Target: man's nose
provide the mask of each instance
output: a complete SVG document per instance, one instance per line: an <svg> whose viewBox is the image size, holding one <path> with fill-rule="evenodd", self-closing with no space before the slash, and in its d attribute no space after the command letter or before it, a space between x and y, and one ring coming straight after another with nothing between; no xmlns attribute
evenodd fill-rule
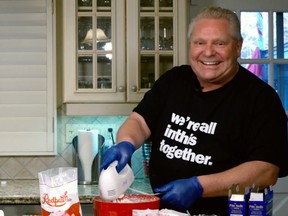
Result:
<svg viewBox="0 0 288 216"><path fill-rule="evenodd" d="M213 46L214 45L207 44L205 47L204 52L206 56L211 56L215 54L215 50Z"/></svg>

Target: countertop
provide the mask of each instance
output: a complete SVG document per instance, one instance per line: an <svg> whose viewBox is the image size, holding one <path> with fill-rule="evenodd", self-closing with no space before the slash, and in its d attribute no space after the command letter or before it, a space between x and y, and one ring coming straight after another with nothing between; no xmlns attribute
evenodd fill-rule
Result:
<svg viewBox="0 0 288 216"><path fill-rule="evenodd" d="M0 180L0 205L7 204L40 204L40 197L39 184L38 180ZM96 184L94 185L78 185L78 191L80 202L84 204L88 204L92 203L93 197L99 195L98 190L98 185ZM145 179L136 179L126 193L152 193L151 187L148 179L144 178Z"/></svg>
<svg viewBox="0 0 288 216"><path fill-rule="evenodd" d="M0 203L1 209L5 210L5 215L25 215L23 214L15 213L16 209L17 209L15 205L24 207L22 209L26 216L29 209L27 205L33 206L37 206L37 208L31 209L31 214L37 212L41 212L40 205L40 197L39 184L38 180L0 180ZM82 209L83 215L93 215L93 210L91 206L93 197L98 195L98 185L78 185L78 189L79 197ZM273 215L282 216L287 215L287 208L288 198L287 193L275 193L273 200ZM145 179L136 179L132 185L126 193L152 193L149 181L146 177Z"/></svg>

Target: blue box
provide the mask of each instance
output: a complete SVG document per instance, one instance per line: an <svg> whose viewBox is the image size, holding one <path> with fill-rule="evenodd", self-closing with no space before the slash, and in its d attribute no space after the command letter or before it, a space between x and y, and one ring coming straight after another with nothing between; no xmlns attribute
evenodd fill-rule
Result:
<svg viewBox="0 0 288 216"><path fill-rule="evenodd" d="M248 201L249 212L249 216L272 216L273 212L273 190L271 185L270 187L266 188L265 189L261 191L257 188L253 188L250 194L249 203Z"/></svg>
<svg viewBox="0 0 288 216"><path fill-rule="evenodd" d="M250 190L250 188L242 188L238 185L232 185L230 189L229 190L229 198L228 202L229 208L229 216L248 216L248 202Z"/></svg>

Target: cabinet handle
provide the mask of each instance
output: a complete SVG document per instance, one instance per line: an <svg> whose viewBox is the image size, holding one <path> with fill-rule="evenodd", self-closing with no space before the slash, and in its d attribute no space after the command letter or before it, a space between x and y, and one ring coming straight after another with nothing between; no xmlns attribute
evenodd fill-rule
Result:
<svg viewBox="0 0 288 216"><path fill-rule="evenodd" d="M124 92L124 86L119 86L118 89L119 92Z"/></svg>
<svg viewBox="0 0 288 216"><path fill-rule="evenodd" d="M132 93L133 92L136 92L138 89L136 85L133 85L131 88Z"/></svg>

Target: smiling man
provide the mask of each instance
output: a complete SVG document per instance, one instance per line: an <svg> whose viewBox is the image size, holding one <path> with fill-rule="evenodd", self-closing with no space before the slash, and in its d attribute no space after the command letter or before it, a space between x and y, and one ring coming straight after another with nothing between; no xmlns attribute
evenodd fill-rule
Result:
<svg viewBox="0 0 288 216"><path fill-rule="evenodd" d="M119 161L117 169L121 170L131 158L134 151L138 148L148 139L152 139L152 150L150 159L149 174L151 185L154 191L161 194L161 208L173 209L184 212L189 211L191 215L206 214L228 215L228 192L230 185L239 184L244 187L254 184L262 188L275 184L278 178L288 175L287 117L280 100L274 89L236 62L241 52L242 42L239 19L232 11L217 7L210 7L203 10L191 23L189 29L190 55L190 65L184 65L173 68L160 77L120 128L117 135L117 145L107 150L104 157L104 161L101 168L105 168L115 160Z"/></svg>
<svg viewBox="0 0 288 216"><path fill-rule="evenodd" d="M202 91L206 92L209 91L214 90L223 86L227 83L235 76L238 71L239 66L237 60L240 55L243 41L240 32L239 34L240 25L237 21L237 17L231 16L230 11L224 11L218 15L216 10L213 12L208 10L202 12L194 21L190 26L189 32L190 40L190 62L193 70L196 75L199 82L202 87Z"/></svg>

